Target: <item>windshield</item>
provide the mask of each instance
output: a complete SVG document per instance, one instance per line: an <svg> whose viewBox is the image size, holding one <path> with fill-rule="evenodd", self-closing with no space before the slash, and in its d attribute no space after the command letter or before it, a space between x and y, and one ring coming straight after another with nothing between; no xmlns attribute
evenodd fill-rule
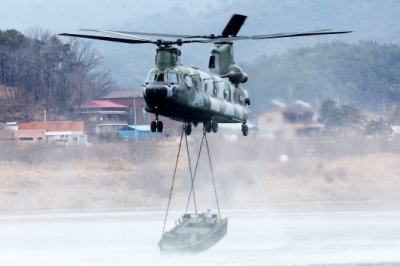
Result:
<svg viewBox="0 0 400 266"><path fill-rule="evenodd" d="M167 82L173 83L177 83L178 82L177 73L175 72L169 71L167 74Z"/></svg>
<svg viewBox="0 0 400 266"><path fill-rule="evenodd" d="M146 81L147 83L151 83L155 81L156 71L150 71L147 77Z"/></svg>
<svg viewBox="0 0 400 266"><path fill-rule="evenodd" d="M174 71L169 71L166 73L158 73L155 71L150 71L147 77L146 81L147 83L160 82L177 83L178 81L178 77L176 72Z"/></svg>

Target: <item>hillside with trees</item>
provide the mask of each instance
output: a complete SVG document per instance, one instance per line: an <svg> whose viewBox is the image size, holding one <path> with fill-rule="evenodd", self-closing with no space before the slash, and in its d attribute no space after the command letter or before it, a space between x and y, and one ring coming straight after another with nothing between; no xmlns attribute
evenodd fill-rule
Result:
<svg viewBox="0 0 400 266"><path fill-rule="evenodd" d="M388 103L398 102L400 98L400 46L396 44L380 44L370 41L361 41L353 44L339 42L323 43L308 47L293 49L283 54L270 56L264 56L253 62L241 66L249 75L249 81L245 86L249 91L253 102L251 108L256 112L272 105L271 100L278 99L290 105L296 100L303 100L314 106L318 100L320 104L323 99L340 99L340 103L354 103L363 110L378 111L383 102Z"/></svg>
<svg viewBox="0 0 400 266"><path fill-rule="evenodd" d="M260 56L268 56L284 53L288 50L311 46L322 42L339 41L350 43L366 40L376 41L381 44L386 43L400 43L398 16L400 10L400 6L396 0L377 1L373 0L331 0L327 1L313 0L291 1L267 0L225 0L211 2L194 2L168 1L168 4L158 2L149 9L136 9L138 3L132 4L136 8L126 9L121 2L104 5L99 11L93 12L91 18L100 20L92 23L92 27L115 30L155 32L196 35L215 34L220 34L232 14L241 14L249 16L238 34L244 36L285 32L297 32L321 29L352 30L352 34L301 37L254 41L238 41L234 43L235 60L240 67L245 63L251 63ZM98 41L93 43L103 53L108 64L114 69L114 73L121 83L131 85L139 89L146 76L148 70L154 65L155 47L151 45L133 45L110 43ZM182 53L181 60L184 65L195 65L206 71L208 65L208 57L212 44L191 44L181 46ZM113 18L108 17L105 22L100 14L104 10L118 10L119 17ZM68 27L68 31L74 31L86 25L84 20ZM87 10L94 4L90 4L91 0L83 3L90 7L80 9ZM170 16L179 12L180 16Z"/></svg>
<svg viewBox="0 0 400 266"><path fill-rule="evenodd" d="M80 1L64 1L2 1L0 12L4 28L14 28L22 32L34 26L39 26L57 33L77 31L82 28L105 29L126 31L159 32L171 34L200 35L221 33L232 14L241 14L249 16L239 33L246 36L251 35L306 31L321 29L352 30L350 34L278 39L258 41L235 41L235 59L240 67L245 62L250 62L263 55L269 56L283 53L290 49L311 46L321 42L340 41L350 43L362 40L371 40L380 43L400 43L398 16L400 10L400 6L397 0L378 1L374 0L330 0L326 1L316 0L289 1L271 0L259 0L183 1L171 0L167 2L149 0L144 2L123 0L117 2L92 0ZM140 45L119 44L93 40L93 46L101 52L108 67L113 68L113 76L117 78L120 84L140 88L149 70L154 64L155 46L150 44ZM186 65L195 65L204 70L207 69L211 44L182 45L182 63Z"/></svg>
<svg viewBox="0 0 400 266"><path fill-rule="evenodd" d="M102 68L101 57L95 50L91 48L91 43L83 40L71 39L66 43L62 42L57 36L40 29L33 29L27 34L23 34L15 30L0 30L0 121L32 121L46 109L49 115L57 117L66 115L70 106L74 104L78 105L89 99L102 96L115 87L115 83L111 77L109 71Z"/></svg>
<svg viewBox="0 0 400 266"><path fill-rule="evenodd" d="M389 104L400 101L400 46L396 44L381 44L371 41L361 41L356 43L330 42L289 50L285 53L268 56L265 55L240 66L249 74L249 82L243 85L249 90L252 101L251 111L255 113L272 106L271 100L277 99L291 106L297 99L319 107L323 99L338 99L343 104L353 103L362 110L379 111L383 103ZM50 32L39 29L32 29L26 35L14 30L0 31L0 121L32 121L41 117L45 108L50 116L64 116L71 105L79 105L87 100L103 96L111 90L117 89L116 83L112 78L109 70L105 70L101 55L91 47L92 42L71 38L64 42Z"/></svg>

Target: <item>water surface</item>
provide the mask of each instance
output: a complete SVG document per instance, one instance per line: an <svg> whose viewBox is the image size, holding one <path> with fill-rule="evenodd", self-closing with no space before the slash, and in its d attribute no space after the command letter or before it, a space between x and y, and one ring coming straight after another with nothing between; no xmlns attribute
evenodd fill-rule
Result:
<svg viewBox="0 0 400 266"><path fill-rule="evenodd" d="M147 209L88 211L49 211L0 214L0 265L144 265L148 266L157 265L279 265L400 265L400 202L363 203L322 203L282 204L238 208L222 207L222 217L229 217L228 234L223 240L207 252L194 256L172 257L161 257L157 245L162 229L165 214L163 209ZM169 216L167 228L171 228L175 219L179 218L181 211L173 210Z"/></svg>

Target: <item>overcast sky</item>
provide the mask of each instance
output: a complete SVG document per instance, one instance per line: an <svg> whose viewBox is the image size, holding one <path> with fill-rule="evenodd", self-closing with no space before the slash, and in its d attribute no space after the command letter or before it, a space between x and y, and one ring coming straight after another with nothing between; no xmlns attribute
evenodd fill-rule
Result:
<svg viewBox="0 0 400 266"><path fill-rule="evenodd" d="M201 10L205 7L211 5L216 8L230 1L203 0L199 1L180 1L174 0L170 1L150 0L141 1L123 0L114 1L104 0L0 0L0 28L7 29L13 28L23 32L28 28L37 26L57 32L68 31L81 28L108 28L134 22L153 24L155 21L146 20L147 17L159 13L169 13L173 16L184 16L178 12L175 14L172 8L179 6L187 11L191 11Z"/></svg>

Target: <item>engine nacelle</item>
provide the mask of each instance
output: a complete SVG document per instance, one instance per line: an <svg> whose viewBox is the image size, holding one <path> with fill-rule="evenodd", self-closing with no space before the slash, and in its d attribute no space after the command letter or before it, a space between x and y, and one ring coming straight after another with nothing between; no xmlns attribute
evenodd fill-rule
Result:
<svg viewBox="0 0 400 266"><path fill-rule="evenodd" d="M237 66L232 66L228 68L227 74L220 76L223 77L227 77L232 83L236 84L243 83L247 82L248 78L248 75L244 72L243 72L241 68Z"/></svg>

